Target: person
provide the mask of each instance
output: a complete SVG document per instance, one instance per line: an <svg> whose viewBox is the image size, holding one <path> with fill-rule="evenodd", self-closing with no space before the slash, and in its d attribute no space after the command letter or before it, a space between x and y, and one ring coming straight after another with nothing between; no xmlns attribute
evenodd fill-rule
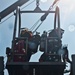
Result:
<svg viewBox="0 0 75 75"><path fill-rule="evenodd" d="M22 28L21 35L19 36L23 37L27 37L28 39L28 40L33 36L32 31L29 31L28 28L24 28L23 30Z"/></svg>
<svg viewBox="0 0 75 75"><path fill-rule="evenodd" d="M45 31L43 31L43 33L41 37L42 38L47 38L47 32Z"/></svg>
<svg viewBox="0 0 75 75"><path fill-rule="evenodd" d="M71 64L72 63L69 58L67 46L66 46L64 47L63 48L64 52L65 50L63 57L64 62L67 62Z"/></svg>
<svg viewBox="0 0 75 75"><path fill-rule="evenodd" d="M64 30L60 28L60 30L58 27L57 29L53 29L49 34L48 37L59 37L57 38L61 39L64 32ZM60 33L60 34L59 35L59 33Z"/></svg>
<svg viewBox="0 0 75 75"><path fill-rule="evenodd" d="M69 58L67 46L66 46L64 47L63 48L63 49L65 52L63 56L65 56L63 58L64 62L66 62L70 63L70 74L68 75L73 75L72 70L72 62Z"/></svg>
<svg viewBox="0 0 75 75"><path fill-rule="evenodd" d="M33 35L28 44L28 48L31 52L32 54L36 53L38 49L38 45L40 44L40 36L38 32L37 31L35 35Z"/></svg>

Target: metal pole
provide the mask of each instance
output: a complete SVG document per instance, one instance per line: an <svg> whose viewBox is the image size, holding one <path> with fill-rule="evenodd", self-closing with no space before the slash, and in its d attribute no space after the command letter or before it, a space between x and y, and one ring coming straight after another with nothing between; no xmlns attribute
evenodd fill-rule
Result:
<svg viewBox="0 0 75 75"><path fill-rule="evenodd" d="M60 23L60 19L59 8L57 6L57 11L56 9L58 16L58 30L59 38L61 38L61 32Z"/></svg>
<svg viewBox="0 0 75 75"><path fill-rule="evenodd" d="M20 33L21 25L21 17L20 8L18 6L18 14L19 18L18 16L19 20L19 28L18 33L18 37L20 37Z"/></svg>
<svg viewBox="0 0 75 75"><path fill-rule="evenodd" d="M31 0L18 0L10 6L4 10L0 12L0 19L2 19L8 15L15 10L17 10L15 9L19 6L21 6Z"/></svg>
<svg viewBox="0 0 75 75"><path fill-rule="evenodd" d="M72 65L71 69L72 75L75 75L75 54L73 54L72 57Z"/></svg>
<svg viewBox="0 0 75 75"><path fill-rule="evenodd" d="M59 7L56 7L55 17L54 22L54 29L56 29L56 25L58 24L58 32L59 38L61 38L61 34L60 21L60 16L59 11Z"/></svg>
<svg viewBox="0 0 75 75"><path fill-rule="evenodd" d="M54 29L56 29L56 21L57 15L57 11L55 11L55 15L54 22Z"/></svg>
<svg viewBox="0 0 75 75"><path fill-rule="evenodd" d="M46 43L45 53L47 53L47 45L48 47L47 42L47 37L45 41Z"/></svg>
<svg viewBox="0 0 75 75"><path fill-rule="evenodd" d="M33 68L33 75L35 75L35 68Z"/></svg>
<svg viewBox="0 0 75 75"><path fill-rule="evenodd" d="M0 56L0 75L4 75L4 57L2 56Z"/></svg>
<svg viewBox="0 0 75 75"><path fill-rule="evenodd" d="M17 31L16 27L17 29L17 13L18 9L16 9L15 20L14 29L13 36L12 47L12 51L11 49L12 55L12 62L13 60L14 52L13 49L14 51L14 46L16 34L16 29Z"/></svg>

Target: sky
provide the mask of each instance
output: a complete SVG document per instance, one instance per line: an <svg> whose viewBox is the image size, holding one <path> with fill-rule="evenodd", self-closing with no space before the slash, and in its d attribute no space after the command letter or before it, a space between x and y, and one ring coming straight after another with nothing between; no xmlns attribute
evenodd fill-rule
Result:
<svg viewBox="0 0 75 75"><path fill-rule="evenodd" d="M69 53L69 57L71 60L71 55L74 54L75 54L75 49L74 51L75 47L75 0L59 0L58 4L57 5L59 6L60 12L60 20L61 28L65 30L62 40L63 45L67 44L68 46ZM5 59L5 63L6 63L6 59L7 59L6 56L6 52L5 54L6 50L6 47L11 47L13 34L13 30L15 18L13 14L13 11L12 13L8 15L8 16L3 19L2 20L0 23L0 56L4 56L5 57L4 61ZM38 19L39 18L44 14L30 14L26 13L28 14L22 14L22 25L23 27L27 27L30 28L33 24L34 26L34 24ZM42 25L37 31L40 31L42 34L43 30L47 30L47 31L53 28L54 20L53 22L54 14L49 14L47 18ZM12 4L18 0L0 0L0 12ZM54 0L40 0L40 5L39 7L43 10L48 10L48 8L49 8L51 4ZM25 4L20 8L23 10L34 10L36 6L36 2L33 3L29 6L23 9L22 8L24 7L29 3L33 1L34 0L31 0ZM42 53L39 51L35 54L33 55L32 56L30 61L38 61L38 59ZM7 20L5 20L9 17L12 16L12 17Z"/></svg>

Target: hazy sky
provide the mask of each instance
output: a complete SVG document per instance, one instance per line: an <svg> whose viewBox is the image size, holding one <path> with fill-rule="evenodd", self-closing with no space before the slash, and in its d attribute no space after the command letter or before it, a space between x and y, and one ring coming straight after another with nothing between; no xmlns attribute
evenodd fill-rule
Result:
<svg viewBox="0 0 75 75"><path fill-rule="evenodd" d="M60 0L58 4L58 5L60 9L60 16L61 24L61 28L65 30L65 32L62 39L63 45L66 44L68 44L69 54L70 59L71 57L72 56L70 55L75 54L75 0ZM13 31L14 23L15 19L13 15L10 19L9 19L4 22L3 21L7 18L13 14L12 12L10 15L3 19L0 23L0 56L6 56L5 49L6 51L6 47L11 47L11 44L13 35ZM27 27L30 28L38 19L39 18L44 14L23 14L22 17L22 25L23 27ZM53 23L54 25L53 20L53 16L54 16L53 14L49 14L49 15L42 25L38 30L39 31L43 32L43 30L47 30L47 31L53 28ZM18 0L0 0L0 12L6 8L7 7L14 3L14 2ZM47 0L47 2L42 2L42 0L41 0L40 4L40 8L43 10L47 10L51 4L54 0ZM35 2L36 3L35 1L34 3L22 10L34 10L36 6ZM38 58L40 54L40 52L39 52L34 56L31 57L32 61L37 61L36 58ZM30 1L21 7L21 8L23 7L32 1L34 0L30 0Z"/></svg>

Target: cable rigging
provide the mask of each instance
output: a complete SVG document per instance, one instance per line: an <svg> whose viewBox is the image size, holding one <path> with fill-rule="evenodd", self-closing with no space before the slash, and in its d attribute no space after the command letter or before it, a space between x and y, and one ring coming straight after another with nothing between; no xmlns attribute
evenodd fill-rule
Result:
<svg viewBox="0 0 75 75"><path fill-rule="evenodd" d="M51 6L49 8L45 14L39 19L38 20L30 29L32 31L36 26L38 27L33 31L33 35L42 24L48 15L50 10L51 10L58 4L56 3L60 0L55 0ZM37 26L38 23L39 23L40 20L42 22Z"/></svg>
<svg viewBox="0 0 75 75"><path fill-rule="evenodd" d="M15 14L13 12L13 14L0 23L1 24L8 20L9 19ZM34 2L36 1L34 0L28 4L21 9L21 10L27 7L33 3Z"/></svg>
<svg viewBox="0 0 75 75"><path fill-rule="evenodd" d="M34 30L33 33L35 33L37 30L42 24L48 15L50 10L52 10L59 0L55 0L51 6L49 8L45 14L39 19L38 20L30 29L32 31L33 30ZM31 2L21 9L21 10L25 8L34 2L35 2L35 0L34 0ZM0 24L4 23L4 22L13 16L14 14L10 16L2 22ZM39 0L36 0L36 5L38 8L39 6ZM40 21L42 22L37 26L37 25ZM38 27L35 29L35 30L34 29L36 26Z"/></svg>

